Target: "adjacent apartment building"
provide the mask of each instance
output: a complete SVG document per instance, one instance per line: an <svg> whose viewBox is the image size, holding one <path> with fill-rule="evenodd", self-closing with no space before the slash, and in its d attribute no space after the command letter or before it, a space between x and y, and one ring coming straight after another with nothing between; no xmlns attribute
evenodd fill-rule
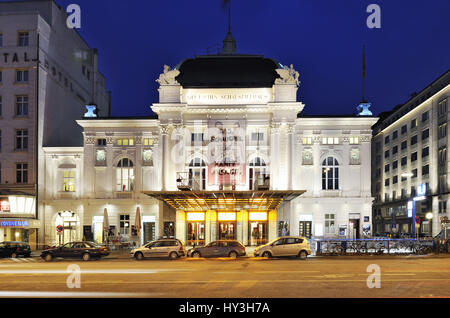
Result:
<svg viewBox="0 0 450 318"><path fill-rule="evenodd" d="M89 46L74 29L69 29L66 24L67 15L64 8L59 7L53 0L39 0L35 1L0 2L0 241L29 241L33 249L43 240L39 239L40 216L36 207L43 189L45 177L44 173L43 146L83 146L81 127L76 124L75 120L84 116L86 104L97 104L99 111L99 115L108 116L110 106L110 97L106 89L105 77L98 71L97 51Z"/></svg>
<svg viewBox="0 0 450 318"><path fill-rule="evenodd" d="M450 71L447 71L418 93L414 93L406 103L396 106L392 111L380 114L380 120L373 127L372 154L372 194L375 199L373 209L374 231L378 233L418 234L422 236L435 235L441 231L440 218L449 215L447 208L449 197L449 161L447 153L449 147L448 128L449 115L448 110L448 102L450 95Z"/></svg>

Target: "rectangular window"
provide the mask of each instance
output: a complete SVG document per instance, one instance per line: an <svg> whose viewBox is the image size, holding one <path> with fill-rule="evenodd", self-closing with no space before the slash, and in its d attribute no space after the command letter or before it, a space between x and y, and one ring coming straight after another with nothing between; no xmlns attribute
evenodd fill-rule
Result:
<svg viewBox="0 0 450 318"><path fill-rule="evenodd" d="M438 103L438 116L442 116L447 114L447 99L446 99L442 100L442 101Z"/></svg>
<svg viewBox="0 0 450 318"><path fill-rule="evenodd" d="M397 130L393 132L393 140L397 139L398 135L398 131Z"/></svg>
<svg viewBox="0 0 450 318"><path fill-rule="evenodd" d="M325 234L335 234L335 214L325 214Z"/></svg>
<svg viewBox="0 0 450 318"><path fill-rule="evenodd" d="M416 127L417 127L417 118L413 119L411 122L411 127L410 125L411 129L412 129Z"/></svg>
<svg viewBox="0 0 450 318"><path fill-rule="evenodd" d="M393 162L393 170L396 169L397 169L398 165L398 160L397 160Z"/></svg>
<svg viewBox="0 0 450 318"><path fill-rule="evenodd" d="M28 78L29 72L28 70L16 70L16 82L19 83L26 83L28 82Z"/></svg>
<svg viewBox="0 0 450 318"><path fill-rule="evenodd" d="M422 175L428 175L429 173L429 165L426 165L422 167Z"/></svg>
<svg viewBox="0 0 450 318"><path fill-rule="evenodd" d="M390 151L388 150L386 150L384 156L384 158L388 158L390 155Z"/></svg>
<svg viewBox="0 0 450 318"><path fill-rule="evenodd" d="M403 141L401 144L401 149L403 150L407 148L407 141Z"/></svg>
<svg viewBox="0 0 450 318"><path fill-rule="evenodd" d="M422 158L427 157L429 154L429 147L425 147L427 148L423 148L422 151Z"/></svg>
<svg viewBox="0 0 450 318"><path fill-rule="evenodd" d="M132 138L121 138L116 140L117 144L117 146L134 146L134 139Z"/></svg>
<svg viewBox="0 0 450 318"><path fill-rule="evenodd" d="M144 138L143 141L143 145L146 146L152 146L153 144L153 138Z"/></svg>
<svg viewBox="0 0 450 318"><path fill-rule="evenodd" d="M411 162L413 162L417 160L417 152L415 152L411 154Z"/></svg>
<svg viewBox="0 0 450 318"><path fill-rule="evenodd" d="M405 134L407 131L407 125L405 125L401 127L401 134Z"/></svg>
<svg viewBox="0 0 450 318"><path fill-rule="evenodd" d="M387 136L386 135L384 143L387 144L389 144L390 140L390 138L391 137Z"/></svg>
<svg viewBox="0 0 450 318"><path fill-rule="evenodd" d="M74 192L75 178L75 171L64 171L63 174L63 191L66 192Z"/></svg>
<svg viewBox="0 0 450 318"><path fill-rule="evenodd" d="M413 175L412 178L416 178L418 174L418 172L417 168L415 169L413 169L412 172Z"/></svg>
<svg viewBox="0 0 450 318"><path fill-rule="evenodd" d="M28 164L26 163L16 163L16 183L27 183L28 181Z"/></svg>
<svg viewBox="0 0 450 318"><path fill-rule="evenodd" d="M401 162L401 166L403 166L407 164L407 157L405 156L406 157L402 157Z"/></svg>
<svg viewBox="0 0 450 318"><path fill-rule="evenodd" d="M429 136L429 129L425 129L427 130L423 130L422 133L422 140L426 140Z"/></svg>
<svg viewBox="0 0 450 318"><path fill-rule="evenodd" d="M393 184L397 184L398 182L398 176L394 176L393 179Z"/></svg>
<svg viewBox="0 0 450 318"><path fill-rule="evenodd" d="M389 201L389 194L387 193L385 193L385 201Z"/></svg>
<svg viewBox="0 0 450 318"><path fill-rule="evenodd" d="M192 133L191 136L191 141L194 142L203 142L204 140L204 134L202 133Z"/></svg>
<svg viewBox="0 0 450 318"><path fill-rule="evenodd" d="M445 201L439 201L439 213L445 213L443 214L447 213L447 202Z"/></svg>
<svg viewBox="0 0 450 318"><path fill-rule="evenodd" d="M26 116L28 115L28 97L27 95L23 95L21 96L16 96L16 105L15 114L17 117Z"/></svg>
<svg viewBox="0 0 450 318"><path fill-rule="evenodd" d="M419 136L415 135L411 137L411 145L415 145L416 144L418 140L418 137Z"/></svg>
<svg viewBox="0 0 450 318"><path fill-rule="evenodd" d="M253 132L251 135L251 140L254 141L263 141L264 139L264 133L257 132Z"/></svg>
<svg viewBox="0 0 450 318"><path fill-rule="evenodd" d="M422 116L422 122L426 122L429 118L429 112L427 111L423 113Z"/></svg>
<svg viewBox="0 0 450 318"><path fill-rule="evenodd" d="M398 150L398 146L394 146L392 149L392 154L394 154L392 155L397 154Z"/></svg>
<svg viewBox="0 0 450 318"><path fill-rule="evenodd" d="M2 70L0 70L0 83L2 83Z"/></svg>
<svg viewBox="0 0 450 318"><path fill-rule="evenodd" d="M16 150L27 150L28 148L28 130L26 129L22 129L20 130L16 130Z"/></svg>
<svg viewBox="0 0 450 318"><path fill-rule="evenodd" d="M119 222L120 220L119 227L119 233L122 235L126 235L130 234L130 216L127 214L123 214L119 216Z"/></svg>
<svg viewBox="0 0 450 318"><path fill-rule="evenodd" d="M438 137L439 139L443 138L447 136L447 123L445 123L441 125L438 128Z"/></svg>
<svg viewBox="0 0 450 318"><path fill-rule="evenodd" d="M386 163L384 171L387 172L389 172L390 168L390 166L391 165L387 164Z"/></svg>
<svg viewBox="0 0 450 318"><path fill-rule="evenodd" d="M102 147L106 146L106 139L102 138L101 139L97 139L97 146Z"/></svg>
<svg viewBox="0 0 450 318"><path fill-rule="evenodd" d="M392 195L392 199L395 200L396 198L396 191L393 191Z"/></svg>
<svg viewBox="0 0 450 318"><path fill-rule="evenodd" d="M359 137L350 137L350 144L359 144L360 142Z"/></svg>
<svg viewBox="0 0 450 318"><path fill-rule="evenodd" d="M445 165L447 161L447 149L448 148L444 147L440 149L439 148L438 155L438 161L439 165Z"/></svg>
<svg viewBox="0 0 450 318"><path fill-rule="evenodd" d="M335 144L339 144L339 138L337 137L327 137L329 138L324 137L323 139L322 137L322 144L328 144L330 145Z"/></svg>
<svg viewBox="0 0 450 318"><path fill-rule="evenodd" d="M388 186L389 186L390 182L390 179L388 178L386 179L385 180L385 184L383 185Z"/></svg>
<svg viewBox="0 0 450 318"><path fill-rule="evenodd" d="M18 33L18 46L20 47L24 47L29 46L29 33L24 31Z"/></svg>

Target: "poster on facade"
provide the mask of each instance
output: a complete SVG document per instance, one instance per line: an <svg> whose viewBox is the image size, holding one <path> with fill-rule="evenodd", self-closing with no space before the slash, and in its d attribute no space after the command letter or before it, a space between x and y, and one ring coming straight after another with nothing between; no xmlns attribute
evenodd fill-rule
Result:
<svg viewBox="0 0 450 318"><path fill-rule="evenodd" d="M279 221L278 231L278 235L279 237L284 236L289 236L290 234L289 221Z"/></svg>
<svg viewBox="0 0 450 318"><path fill-rule="evenodd" d="M369 224L364 224L362 230L363 237L364 236L370 236L371 234L371 225Z"/></svg>
<svg viewBox="0 0 450 318"><path fill-rule="evenodd" d="M245 185L246 181L246 161L245 150L246 120L209 120L208 123L207 145L208 153L208 161L209 165L208 174L208 183L210 186L219 185L219 189L224 190L235 190L237 185Z"/></svg>
<svg viewBox="0 0 450 318"><path fill-rule="evenodd" d="M347 234L347 225L339 225L339 236L346 236Z"/></svg>

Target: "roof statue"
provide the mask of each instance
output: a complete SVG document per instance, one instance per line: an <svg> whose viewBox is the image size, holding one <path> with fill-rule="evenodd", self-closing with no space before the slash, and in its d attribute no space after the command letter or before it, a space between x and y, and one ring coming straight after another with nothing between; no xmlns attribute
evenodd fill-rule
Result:
<svg viewBox="0 0 450 318"><path fill-rule="evenodd" d="M283 67L279 69L276 69L276 71L280 76L282 78L278 78L275 80L275 84L296 84L298 87L300 83L299 78L299 72L298 72L293 68L293 64L290 65L290 67L284 66L280 64Z"/></svg>
<svg viewBox="0 0 450 318"><path fill-rule="evenodd" d="M164 70L163 72L156 81L157 82L161 85L168 85L179 84L175 79L180 73L180 71L175 69L171 71L171 67L167 65L164 65Z"/></svg>

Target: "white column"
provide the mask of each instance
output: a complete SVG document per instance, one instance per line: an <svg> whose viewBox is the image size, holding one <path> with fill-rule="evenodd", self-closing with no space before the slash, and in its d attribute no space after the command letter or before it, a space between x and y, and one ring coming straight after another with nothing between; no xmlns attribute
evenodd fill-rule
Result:
<svg viewBox="0 0 450 318"><path fill-rule="evenodd" d="M293 175L294 171L293 166L294 143L293 141L294 129L294 125L288 125L287 131L288 137L287 161L287 172L288 180L287 189L289 190L293 190Z"/></svg>
<svg viewBox="0 0 450 318"><path fill-rule="evenodd" d="M169 129L167 124L163 124L165 125L161 125L161 134L162 140L160 141L162 158L161 163L161 186L162 190L167 190L168 186L167 178L168 174L169 166L169 148L168 131Z"/></svg>
<svg viewBox="0 0 450 318"><path fill-rule="evenodd" d="M279 132L279 123L271 123L271 152L270 156L271 160L270 165L270 169L271 189L275 190L279 189L280 180L279 179L279 164L280 166L279 158L280 158L279 154L280 150L279 147L280 143Z"/></svg>

